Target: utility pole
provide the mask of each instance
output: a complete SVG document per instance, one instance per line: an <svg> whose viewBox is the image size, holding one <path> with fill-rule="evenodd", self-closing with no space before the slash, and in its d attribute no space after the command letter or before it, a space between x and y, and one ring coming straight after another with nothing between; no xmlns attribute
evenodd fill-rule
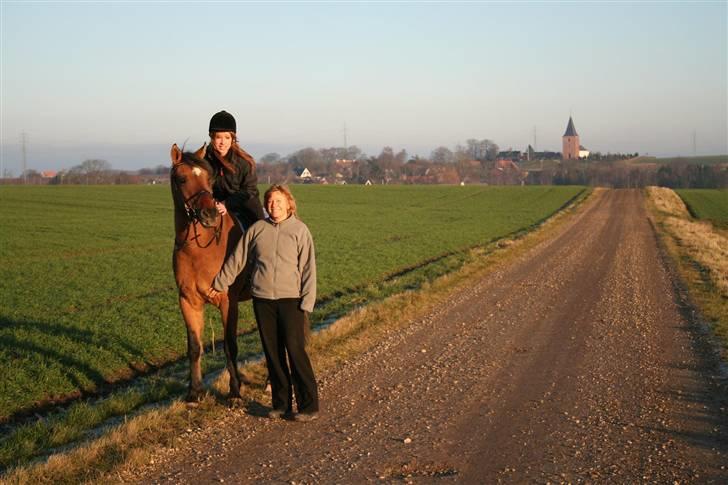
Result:
<svg viewBox="0 0 728 485"><path fill-rule="evenodd" d="M692 134L693 150L693 155L694 157L697 156L697 149L696 136L696 132L694 129Z"/></svg>
<svg viewBox="0 0 728 485"><path fill-rule="evenodd" d="M535 125L534 126L533 130L534 144L533 148L534 150L534 155L538 152L537 143L537 129ZM543 170L543 159L541 156L540 161L540 168L542 172Z"/></svg>
<svg viewBox="0 0 728 485"><path fill-rule="evenodd" d="M347 151L347 157L348 155L347 134L347 127L346 122L344 122L343 129L344 146L346 153Z"/></svg>
<svg viewBox="0 0 728 485"><path fill-rule="evenodd" d="M27 167L26 144L26 133L23 131L21 134L22 158L22 169L23 183L26 184L27 182Z"/></svg>

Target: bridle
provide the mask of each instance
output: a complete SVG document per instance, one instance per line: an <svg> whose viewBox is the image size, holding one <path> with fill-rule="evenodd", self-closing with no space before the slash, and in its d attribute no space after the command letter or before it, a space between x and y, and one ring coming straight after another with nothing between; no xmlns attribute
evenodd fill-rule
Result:
<svg viewBox="0 0 728 485"><path fill-rule="evenodd" d="M212 197L212 193L206 189L202 189L182 201L187 222L186 227L185 234L183 239L175 238L175 250L179 250L186 246L190 240L194 240L199 248L204 249L210 246L213 241L219 246L222 233L223 219L222 215L217 226L213 228L213 234L209 241L203 245L200 241L201 234L198 231L198 224L206 229L211 229L203 224L201 217L201 208L194 206L200 198L206 194ZM179 200L183 194L174 176L171 177L173 192L175 199L175 203L179 206ZM175 170L182 162L173 165L173 175ZM190 230L194 235L190 239Z"/></svg>

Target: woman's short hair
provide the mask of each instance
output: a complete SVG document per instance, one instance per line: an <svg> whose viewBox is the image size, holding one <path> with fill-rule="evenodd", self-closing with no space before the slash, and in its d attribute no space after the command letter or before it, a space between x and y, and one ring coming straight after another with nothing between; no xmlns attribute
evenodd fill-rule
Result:
<svg viewBox="0 0 728 485"><path fill-rule="evenodd" d="M278 184L273 184L268 188L264 194L264 206L267 206L269 200L273 193L278 192L282 193L286 197L289 204L289 215L293 215L298 218L296 201L293 195L290 190L286 185Z"/></svg>

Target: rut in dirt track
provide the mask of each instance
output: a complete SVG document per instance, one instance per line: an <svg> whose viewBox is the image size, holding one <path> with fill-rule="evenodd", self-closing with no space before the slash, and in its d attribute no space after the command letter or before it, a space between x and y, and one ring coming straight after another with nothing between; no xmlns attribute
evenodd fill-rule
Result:
<svg viewBox="0 0 728 485"><path fill-rule="evenodd" d="M726 422L725 381L714 376L716 365L694 323L686 319L645 212L642 192L611 189L598 197L556 237L457 295L448 304L380 342L369 351L321 379L322 414L319 420L308 424L266 420L237 412L214 429L188 434L186 447L158 452L154 464L121 477L126 481L192 483L223 480L227 482L338 483L389 481L488 483L497 482L717 482L728 482L728 426Z"/></svg>

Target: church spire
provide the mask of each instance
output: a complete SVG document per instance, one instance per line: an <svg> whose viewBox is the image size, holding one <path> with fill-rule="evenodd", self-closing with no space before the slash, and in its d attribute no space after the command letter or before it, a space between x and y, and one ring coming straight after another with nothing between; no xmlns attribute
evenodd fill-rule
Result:
<svg viewBox="0 0 728 485"><path fill-rule="evenodd" d="M575 129L573 121L571 116L570 116L566 130L566 131L563 136L578 136L578 135Z"/></svg>

